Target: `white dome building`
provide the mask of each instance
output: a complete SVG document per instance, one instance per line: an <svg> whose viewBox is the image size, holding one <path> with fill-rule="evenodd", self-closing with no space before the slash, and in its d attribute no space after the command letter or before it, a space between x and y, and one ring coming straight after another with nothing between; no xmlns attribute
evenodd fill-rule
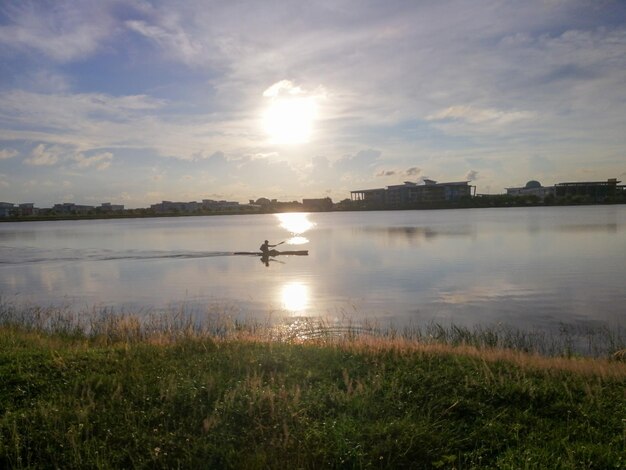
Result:
<svg viewBox="0 0 626 470"><path fill-rule="evenodd" d="M554 194L554 186L550 186L546 187L542 186L540 182L536 180L529 180L524 187L518 187L506 188L507 195L514 196L536 196L543 200L548 195Z"/></svg>

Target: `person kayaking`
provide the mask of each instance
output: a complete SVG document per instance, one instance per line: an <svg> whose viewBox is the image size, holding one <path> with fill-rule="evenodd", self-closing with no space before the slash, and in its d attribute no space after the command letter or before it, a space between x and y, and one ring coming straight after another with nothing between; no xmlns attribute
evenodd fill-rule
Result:
<svg viewBox="0 0 626 470"><path fill-rule="evenodd" d="M273 248L279 245L280 243L275 245L271 245L268 240L265 240L263 244L260 247L261 253L262 251L262 256L269 256L270 252L270 248Z"/></svg>

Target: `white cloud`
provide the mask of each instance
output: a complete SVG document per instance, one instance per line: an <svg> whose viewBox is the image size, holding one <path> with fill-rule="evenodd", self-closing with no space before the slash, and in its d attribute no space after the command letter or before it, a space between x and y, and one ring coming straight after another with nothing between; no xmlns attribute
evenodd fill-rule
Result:
<svg viewBox="0 0 626 470"><path fill-rule="evenodd" d="M0 160L4 160L8 159L13 158L18 155L18 151L11 149L3 149L1 150L0 151Z"/></svg>
<svg viewBox="0 0 626 470"><path fill-rule="evenodd" d="M294 95L298 95L304 93L301 87L295 85L289 80L282 80L275 83L268 88L263 92L263 96L270 98L275 98L282 94Z"/></svg>
<svg viewBox="0 0 626 470"><path fill-rule="evenodd" d="M8 176L4 174L0 174L0 187L5 187L5 188L10 186Z"/></svg>
<svg viewBox="0 0 626 470"><path fill-rule="evenodd" d="M59 153L62 151L57 147L50 147L46 148L45 144L39 144L31 153L29 157L24 160L24 163L33 166L51 166L57 164L59 161Z"/></svg>
<svg viewBox="0 0 626 470"><path fill-rule="evenodd" d="M3 12L11 22L0 27L0 43L8 50L20 51L25 50L35 50L56 61L65 62L88 56L100 47L102 41L111 34L112 23L106 2L94 1L83 2L79 5L72 1L54 1L54 8L48 8L48 2L26 1L3 5Z"/></svg>
<svg viewBox="0 0 626 470"><path fill-rule="evenodd" d="M254 133L259 123L246 117L236 120L230 117L228 111L217 115L211 113L187 115L171 110L168 102L143 95L112 96L100 93L86 94L45 94L15 90L0 93L0 119L5 125L0 127L0 140L26 140L43 142L71 148L84 153L101 148L123 148L150 149L157 155L192 161L209 149L221 148L232 153L236 151L241 155L250 151L249 145L266 138ZM274 150L256 148L254 152L268 154ZM242 148L242 139L248 146Z"/></svg>
<svg viewBox="0 0 626 470"><path fill-rule="evenodd" d="M4 125L1 132L7 132L7 128L37 129L41 128L48 129L48 133L53 135L59 132L96 134L108 129L106 125L115 125L121 122L135 121L139 118L145 118L145 113L149 113L163 106L163 102L143 95L129 95L116 97L99 93L89 94L50 94L36 93L18 90L0 93L0 118L9 125Z"/></svg>
<svg viewBox="0 0 626 470"><path fill-rule="evenodd" d="M274 162L289 162L288 184L300 184L312 192L331 187L344 190L355 184L369 184L378 170L395 171L398 178L412 166L423 168L439 180L456 179L460 168L480 171L480 182L494 186L511 178L530 180L528 155L546 155L555 166L551 173L574 167L601 165L617 174L623 171L623 157L614 154L625 145L626 28L622 20L626 7L619 2L553 1L505 2L478 0L470 5L458 0L390 4L348 0L340 2L280 2L280 8L271 11L262 3L247 1L210 4L196 0L181 3L133 1L99 0L41 2L26 0L1 4L0 53L10 77L3 77L0 93L0 140L18 148L26 142L43 143L42 154L28 157L29 164L51 165L64 161L52 148L68 149L65 164L80 168L97 168L111 159L94 160L105 149L113 149L122 172L127 161L156 166L158 156L190 161L213 179L216 192L256 191L265 181L258 172L272 171L272 184L278 187ZM274 99L311 97L322 97L311 144L294 151L269 145L260 125L262 108ZM244 156L272 157L255 167ZM469 155L486 157L482 166L464 160ZM63 62L81 60L70 67L49 66L51 61ZM219 148L229 159L207 158ZM359 149L380 148L379 154L358 154ZM170 161L166 160L171 182L176 180ZM185 167L179 174L195 174L193 168ZM147 187L135 189L143 195Z"/></svg>
<svg viewBox="0 0 626 470"><path fill-rule="evenodd" d="M533 118L533 113L521 111L505 111L492 108L479 108L471 106L455 105L429 115L425 118L430 121L449 120L460 120L472 124L489 124L504 125L513 123L517 121L529 119Z"/></svg>
<svg viewBox="0 0 626 470"><path fill-rule="evenodd" d="M197 62L202 51L201 46L190 38L183 29L167 29L160 25L151 25L144 21L136 20L130 20L125 23L128 28L155 42L169 54L182 59L185 62L191 64Z"/></svg>
<svg viewBox="0 0 626 470"><path fill-rule="evenodd" d="M86 157L80 153L74 156L73 158L77 163L78 168L88 168L93 166L98 170L103 170L108 168L111 164L113 158L113 154L109 152L99 154L90 157Z"/></svg>

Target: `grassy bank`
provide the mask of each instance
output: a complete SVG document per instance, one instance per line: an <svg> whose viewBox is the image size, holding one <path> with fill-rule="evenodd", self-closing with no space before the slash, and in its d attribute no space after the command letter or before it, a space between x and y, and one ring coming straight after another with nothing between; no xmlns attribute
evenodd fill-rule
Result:
<svg viewBox="0 0 626 470"><path fill-rule="evenodd" d="M44 332L38 329L4 325L0 329L0 467L9 468L427 468L625 468L626 418L625 402L626 364L617 359L548 358L507 350L419 343L400 338L275 342L247 334L227 337L190 334L112 335L106 332L87 335Z"/></svg>

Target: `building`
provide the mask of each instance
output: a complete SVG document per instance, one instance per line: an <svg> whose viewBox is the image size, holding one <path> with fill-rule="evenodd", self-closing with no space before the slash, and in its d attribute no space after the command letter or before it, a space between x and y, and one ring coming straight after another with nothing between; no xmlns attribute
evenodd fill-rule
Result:
<svg viewBox="0 0 626 470"><path fill-rule="evenodd" d="M550 195L554 195L555 191L555 187L551 186L545 187L541 185L541 183L535 180L530 180L532 181L528 181L524 187L516 187L506 188L506 194L510 196L520 197L529 196L533 196L537 197L542 200Z"/></svg>
<svg viewBox="0 0 626 470"><path fill-rule="evenodd" d="M71 214L74 215L85 215L95 210L95 206L81 205L70 203L63 203L59 204L55 204L52 208L53 213L67 215Z"/></svg>
<svg viewBox="0 0 626 470"><path fill-rule="evenodd" d="M107 203L102 203L101 206L97 209L101 212L107 213L118 212L123 212L124 210L124 205L117 205L106 202Z"/></svg>
<svg viewBox="0 0 626 470"><path fill-rule="evenodd" d="M17 212L18 216L30 216L37 215L38 211L38 209L34 207L34 203L22 203L18 205L18 209Z"/></svg>
<svg viewBox="0 0 626 470"><path fill-rule="evenodd" d="M163 201L160 203L154 204L149 207L156 213L190 213L198 211L202 207L199 203L195 201L187 202L181 202Z"/></svg>
<svg viewBox="0 0 626 470"><path fill-rule="evenodd" d="M578 197L590 200L594 202L599 202L615 196L624 191L624 186L618 186L619 181L615 178L611 178L606 181L586 182L569 182L559 183L555 185L555 195L557 198Z"/></svg>
<svg viewBox="0 0 626 470"><path fill-rule="evenodd" d="M11 203L4 202L0 202L0 217L10 217L14 215L15 213L15 204Z"/></svg>
<svg viewBox="0 0 626 470"><path fill-rule="evenodd" d="M333 203L330 197L325 198L307 199L302 199L302 205L305 210L312 211L330 211L333 207Z"/></svg>
<svg viewBox="0 0 626 470"><path fill-rule="evenodd" d="M203 210L220 211L237 211L241 209L239 202L222 200L217 201L208 199L203 199L201 206Z"/></svg>
<svg viewBox="0 0 626 470"><path fill-rule="evenodd" d="M371 189L351 191L351 201L361 201L366 203L375 204L384 204L386 199L386 189L383 188Z"/></svg>
<svg viewBox="0 0 626 470"><path fill-rule="evenodd" d="M455 201L465 197L470 197L475 195L475 186L470 185L468 181L438 183L432 180L426 179L422 184L406 181L400 185L392 185L385 188L351 191L351 201L363 201L367 203L387 205L403 205L415 203L426 203Z"/></svg>

